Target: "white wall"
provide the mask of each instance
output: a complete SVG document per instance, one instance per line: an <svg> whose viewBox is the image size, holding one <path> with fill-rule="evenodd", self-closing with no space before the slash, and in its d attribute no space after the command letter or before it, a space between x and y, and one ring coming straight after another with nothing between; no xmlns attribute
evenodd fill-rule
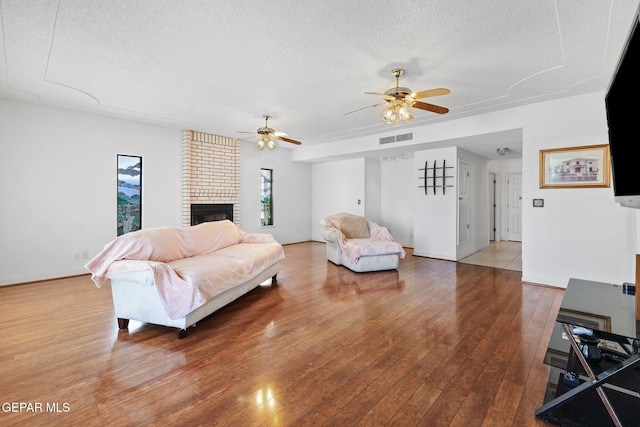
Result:
<svg viewBox="0 0 640 427"><path fill-rule="evenodd" d="M325 242L320 235L319 222L326 216L341 212L345 212L363 216L365 212L365 165L364 158L312 164L312 180L311 193L312 197L311 222L311 235L313 240Z"/></svg>
<svg viewBox="0 0 640 427"><path fill-rule="evenodd" d="M612 188L567 188L541 189L539 185L539 151L543 149L589 145L608 144L608 139L604 101L604 93L594 93L546 103L536 104L518 109L519 115L524 118L523 187L523 280L532 282L565 287L570 277L613 283L635 282L635 213L632 209L622 207L615 203ZM544 199L544 208L532 208L532 201L535 197Z"/></svg>
<svg viewBox="0 0 640 427"><path fill-rule="evenodd" d="M442 188L437 188L435 194L432 188L427 188L427 195L424 188L418 188L418 183L414 189L414 222L413 226L414 240L414 255L450 260L456 260L457 204L457 183L453 180L447 179L447 186L450 182L454 187L449 189L443 194ZM435 160L441 167L444 161L454 169L448 169L447 175L457 176L457 147L449 147L416 152L413 169L417 178L427 162L428 168L432 168ZM432 186L432 181L427 179L427 186ZM419 180L419 185L423 185L423 180Z"/></svg>
<svg viewBox="0 0 640 427"><path fill-rule="evenodd" d="M380 224L388 228L396 241L405 247L413 248L414 244L413 232L414 212L414 203L413 199L414 189L418 185L417 174L413 164L413 157L390 161L386 161L381 164L381 217Z"/></svg>
<svg viewBox="0 0 640 427"><path fill-rule="evenodd" d="M87 253L90 258L98 253L106 243L116 237L116 168L117 154L137 155L143 158L142 224L144 228L168 225L181 225L181 131L96 115L86 114L0 99L0 160L0 195L2 202L0 214L0 285L88 273L83 267L89 259L75 259L77 254Z"/></svg>
<svg viewBox="0 0 640 427"><path fill-rule="evenodd" d="M282 244L292 243L311 240L311 165L298 162L291 162L291 149L279 147L272 151L263 151L257 150L254 143L247 142L242 144L241 183L241 226L245 231L255 233L270 233ZM260 226L260 168L273 169L273 186L274 226Z"/></svg>
<svg viewBox="0 0 640 427"><path fill-rule="evenodd" d="M378 159L365 158L365 197L364 201L365 217L374 222L380 224L381 220L381 167Z"/></svg>

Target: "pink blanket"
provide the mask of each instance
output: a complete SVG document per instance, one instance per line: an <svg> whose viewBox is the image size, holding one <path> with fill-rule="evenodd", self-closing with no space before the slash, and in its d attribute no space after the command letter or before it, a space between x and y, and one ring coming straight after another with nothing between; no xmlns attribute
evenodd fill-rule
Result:
<svg viewBox="0 0 640 427"><path fill-rule="evenodd" d="M394 240L388 229L377 224L365 218L346 213L341 213L325 217L321 222L321 226L330 229L336 229L338 243L342 251L348 258L351 263L356 263L360 256L382 255L397 253L401 259L405 258L406 254L402 246ZM342 231L342 226L347 218L351 224L354 218L359 218L367 223L369 230L370 237L347 238Z"/></svg>
<svg viewBox="0 0 640 427"><path fill-rule="evenodd" d="M230 221L204 222L194 227L167 227L141 230L120 236L107 244L103 250L84 266L92 273L92 279L98 288L111 275L147 270L151 270L156 288L169 317L175 319L182 317L205 303L211 298L254 277L258 273L284 258L284 249L270 234L248 234Z"/></svg>

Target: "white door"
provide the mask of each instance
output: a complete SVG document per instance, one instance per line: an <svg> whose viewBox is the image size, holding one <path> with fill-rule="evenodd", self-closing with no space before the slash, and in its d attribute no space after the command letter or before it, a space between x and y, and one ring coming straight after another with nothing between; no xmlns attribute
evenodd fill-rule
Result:
<svg viewBox="0 0 640 427"><path fill-rule="evenodd" d="M522 241L522 211L521 180L521 174L507 174L508 201L507 212L508 213L507 240L512 241Z"/></svg>
<svg viewBox="0 0 640 427"><path fill-rule="evenodd" d="M468 240L470 236L469 213L469 183L470 177L469 168L467 163L459 160L458 163L458 245Z"/></svg>

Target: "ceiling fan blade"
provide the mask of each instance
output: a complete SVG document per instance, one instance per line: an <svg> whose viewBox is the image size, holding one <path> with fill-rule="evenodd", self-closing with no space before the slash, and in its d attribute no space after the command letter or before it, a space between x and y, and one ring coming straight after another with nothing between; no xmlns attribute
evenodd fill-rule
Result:
<svg viewBox="0 0 640 427"><path fill-rule="evenodd" d="M411 106L413 107L432 112L440 114L446 114L449 110L447 108L435 105L422 102L418 101L417 101Z"/></svg>
<svg viewBox="0 0 640 427"><path fill-rule="evenodd" d="M365 94L371 94L383 97L384 98L388 104L392 102L397 98L393 96L386 93L369 92L365 92Z"/></svg>
<svg viewBox="0 0 640 427"><path fill-rule="evenodd" d="M296 145L300 145L303 144L299 141L288 138L281 136L277 136L276 134L276 139L286 142L291 143Z"/></svg>
<svg viewBox="0 0 640 427"><path fill-rule="evenodd" d="M360 111L370 108L381 106L389 104L390 103L386 101L384 102L372 105L355 110L344 114L342 115L347 115Z"/></svg>
<svg viewBox="0 0 640 427"><path fill-rule="evenodd" d="M450 94L450 90L445 88L438 88L434 89L417 92L412 94L413 99L420 99L428 97L432 97L437 96L446 95Z"/></svg>
<svg viewBox="0 0 640 427"><path fill-rule="evenodd" d="M255 132L241 131L237 131L238 133L242 133L255 134Z"/></svg>
<svg viewBox="0 0 640 427"><path fill-rule="evenodd" d="M278 137L285 136L285 137L289 135L288 134L283 132L274 132L274 136Z"/></svg>
<svg viewBox="0 0 640 427"><path fill-rule="evenodd" d="M243 141L251 139L260 138L260 135L254 135L250 136L241 138L237 138L241 141Z"/></svg>

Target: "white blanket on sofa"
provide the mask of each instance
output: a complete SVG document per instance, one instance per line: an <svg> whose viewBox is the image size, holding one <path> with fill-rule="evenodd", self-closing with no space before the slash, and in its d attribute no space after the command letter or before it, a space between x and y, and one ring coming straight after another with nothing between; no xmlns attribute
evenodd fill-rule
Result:
<svg viewBox="0 0 640 427"><path fill-rule="evenodd" d="M146 270L150 270L160 298L170 318L175 319L182 317L204 304L211 298L254 277L258 273L285 258L283 248L271 235L247 233L229 220L208 222L191 227L166 227L142 230L122 235L107 244L102 251L84 266L92 273L92 279L99 288L110 275Z"/></svg>

